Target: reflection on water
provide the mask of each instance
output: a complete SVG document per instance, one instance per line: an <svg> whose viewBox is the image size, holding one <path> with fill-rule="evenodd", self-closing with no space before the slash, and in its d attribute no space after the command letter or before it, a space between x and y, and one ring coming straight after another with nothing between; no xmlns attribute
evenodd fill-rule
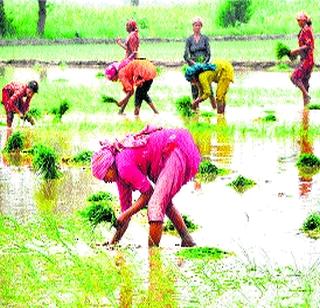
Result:
<svg viewBox="0 0 320 308"><path fill-rule="evenodd" d="M96 181L92 176L88 169L84 170L80 168L73 168L64 170L62 178L58 180L50 181L45 181L40 178L28 167L17 167L11 166L9 167L0 168L0 210L2 214L15 216L19 219L26 219L34 213L38 211L48 211L70 213L84 206L86 201L87 196L95 191Z"/></svg>
<svg viewBox="0 0 320 308"><path fill-rule="evenodd" d="M309 135L309 112L310 112L308 108L304 108L302 114L302 118L300 138L297 143L300 145L300 154L313 154L313 146L311 137ZM311 192L312 186L312 182L313 178L311 174L303 174L300 170L299 173L299 184L300 196L306 196Z"/></svg>

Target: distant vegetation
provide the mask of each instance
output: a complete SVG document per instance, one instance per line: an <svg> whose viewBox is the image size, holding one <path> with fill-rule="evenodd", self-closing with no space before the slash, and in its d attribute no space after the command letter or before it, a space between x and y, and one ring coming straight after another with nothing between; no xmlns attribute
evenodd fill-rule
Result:
<svg viewBox="0 0 320 308"><path fill-rule="evenodd" d="M217 24L220 0L205 1L191 5L176 5L169 8L164 6L160 7L134 7L130 6L120 7L103 7L98 9L73 5L47 3L47 16L44 34L44 38L52 39L57 38L113 38L126 36L125 25L126 21L133 17L138 23L141 37L183 38L192 33L191 19L196 15L202 16L204 23L203 32L210 36L218 35L267 34L296 34L299 30L295 18L296 14L303 9L311 15L314 21L320 20L320 13L317 1L305 1L301 7L301 0L284 1L272 0L265 1L261 0L254 0L250 6L249 0L224 1L229 5L228 9L230 26L226 28ZM30 0L12 0L3 2L7 18L10 20L11 34L13 38L24 38L37 37L38 2ZM319 23L314 22L314 32L320 32L320 27ZM233 9L235 4L238 4L237 10ZM250 9L244 8L244 3ZM230 3L234 6L230 10Z"/></svg>

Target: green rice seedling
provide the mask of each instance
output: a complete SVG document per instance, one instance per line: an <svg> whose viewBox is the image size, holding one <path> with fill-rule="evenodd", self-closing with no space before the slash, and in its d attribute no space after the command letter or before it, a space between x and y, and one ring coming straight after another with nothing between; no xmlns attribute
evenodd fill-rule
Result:
<svg viewBox="0 0 320 308"><path fill-rule="evenodd" d="M69 110L71 105L69 101L67 99L63 99L60 103L59 107L54 107L51 111L51 113L55 115L55 120L61 121L62 117L65 113L65 112Z"/></svg>
<svg viewBox="0 0 320 308"><path fill-rule="evenodd" d="M309 215L304 222L302 228L301 228L303 232L307 234L310 237L316 239L320 238L320 212L314 212Z"/></svg>
<svg viewBox="0 0 320 308"><path fill-rule="evenodd" d="M90 164L92 155L93 155L93 151L88 150L84 150L80 152L71 159L72 161L78 164L82 163L83 164Z"/></svg>
<svg viewBox="0 0 320 308"><path fill-rule="evenodd" d="M4 148L4 152L8 153L22 150L24 146L24 135L19 131L15 132L8 138L8 139Z"/></svg>
<svg viewBox="0 0 320 308"><path fill-rule="evenodd" d="M190 65L184 64L181 68L182 74L185 75L186 71L189 66Z"/></svg>
<svg viewBox="0 0 320 308"><path fill-rule="evenodd" d="M197 175L197 179L201 180L199 181L208 182L213 181L217 176L219 174L219 170L212 162L208 160L205 160L201 162L199 166L199 171Z"/></svg>
<svg viewBox="0 0 320 308"><path fill-rule="evenodd" d="M30 116L36 119L39 119L41 116L41 110L39 108L33 107L34 108L29 108L31 109L27 112L26 117L29 117Z"/></svg>
<svg viewBox="0 0 320 308"><path fill-rule="evenodd" d="M302 153L298 158L296 165L300 171L306 174L310 174L310 173L314 174L318 172L320 168L320 160L318 157L311 153Z"/></svg>
<svg viewBox="0 0 320 308"><path fill-rule="evenodd" d="M182 215L182 217L186 225L187 229L191 232L196 231L194 230L198 229L198 225L197 225L186 215ZM171 232L175 230L175 228L171 220L167 220L166 224L164 226L164 231L169 232Z"/></svg>
<svg viewBox="0 0 320 308"><path fill-rule="evenodd" d="M105 94L101 95L101 101L104 103L117 103L117 100L114 98L110 96L104 95Z"/></svg>
<svg viewBox="0 0 320 308"><path fill-rule="evenodd" d="M246 178L240 175L239 175L236 179L227 185L233 187L236 191L242 193L246 190L252 187L257 184L252 180L247 178Z"/></svg>
<svg viewBox="0 0 320 308"><path fill-rule="evenodd" d="M105 74L103 72L99 71L98 73L97 71L96 78L100 79L105 78Z"/></svg>
<svg viewBox="0 0 320 308"><path fill-rule="evenodd" d="M115 200L115 196L108 192L100 191L91 195L87 198L87 201L92 202L97 202L101 201L112 202Z"/></svg>
<svg viewBox="0 0 320 308"><path fill-rule="evenodd" d="M175 104L177 112L182 116L185 117L190 117L192 116L194 112L192 110L191 98L188 96L184 96L177 99Z"/></svg>
<svg viewBox="0 0 320 308"><path fill-rule="evenodd" d="M38 173L46 180L51 180L59 178L61 174L58 169L57 156L57 154L52 149L45 146L41 144L39 144L33 147L33 158L32 163L34 170Z"/></svg>
<svg viewBox="0 0 320 308"><path fill-rule="evenodd" d="M279 60L283 58L284 56L288 56L289 58L291 49L286 45L281 42L277 42L275 49L276 54L276 58Z"/></svg>
<svg viewBox="0 0 320 308"><path fill-rule="evenodd" d="M308 104L307 106L309 110L320 110L320 104Z"/></svg>
<svg viewBox="0 0 320 308"><path fill-rule="evenodd" d="M110 202L102 201L95 201L90 204L80 212L80 215L94 228L99 224L103 222L107 222L111 224L111 226L115 226L116 222L116 215L114 211Z"/></svg>
<svg viewBox="0 0 320 308"><path fill-rule="evenodd" d="M179 256L183 258L191 260L198 259L215 260L219 260L231 254L220 249L212 247L193 247L191 248L185 248L177 252L177 256Z"/></svg>
<svg viewBox="0 0 320 308"><path fill-rule="evenodd" d="M267 122L273 122L277 121L277 119L275 115L273 114L269 114L262 118L262 121Z"/></svg>

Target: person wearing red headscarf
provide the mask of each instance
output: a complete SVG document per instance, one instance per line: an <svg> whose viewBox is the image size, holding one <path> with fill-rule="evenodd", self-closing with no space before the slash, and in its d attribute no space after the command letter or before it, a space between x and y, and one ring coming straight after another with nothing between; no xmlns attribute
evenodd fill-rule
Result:
<svg viewBox="0 0 320 308"><path fill-rule="evenodd" d="M129 20L126 24L126 29L129 34L124 44L119 37L116 41L118 45L122 47L126 51L125 58L128 58L131 54L135 54L135 57L137 57L137 54L139 46L139 39L137 23L133 20Z"/></svg>
<svg viewBox="0 0 320 308"><path fill-rule="evenodd" d="M308 93L309 89L309 82L314 64L314 38L313 31L311 25L312 23L310 17L305 13L302 12L297 15L296 19L298 24L301 29L298 35L298 40L299 48L291 50L290 55L293 56L300 56L300 63L294 71L291 76L291 80L301 91L303 95L303 99L304 105L307 105L310 101L311 98Z"/></svg>

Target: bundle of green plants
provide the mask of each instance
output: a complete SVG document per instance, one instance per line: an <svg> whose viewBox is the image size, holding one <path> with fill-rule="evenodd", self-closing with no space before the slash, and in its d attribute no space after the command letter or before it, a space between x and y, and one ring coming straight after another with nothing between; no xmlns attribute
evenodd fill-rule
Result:
<svg viewBox="0 0 320 308"><path fill-rule="evenodd" d="M181 68L181 70L183 74L183 77L185 75L186 71L189 66L190 65L184 64Z"/></svg>
<svg viewBox="0 0 320 308"><path fill-rule="evenodd" d="M239 175L235 180L228 184L228 186L230 186L234 188L237 192L241 192L241 193L248 189L252 187L257 184L252 180L244 177L245 176Z"/></svg>
<svg viewBox="0 0 320 308"><path fill-rule="evenodd" d="M61 120L63 115L69 110L71 105L69 101L67 99L63 99L58 107L54 107L51 111L51 113L55 115L55 119L60 121Z"/></svg>
<svg viewBox="0 0 320 308"><path fill-rule="evenodd" d="M273 122L277 121L277 119L275 115L273 114L269 114L267 115L261 119L265 122Z"/></svg>
<svg viewBox="0 0 320 308"><path fill-rule="evenodd" d="M288 56L290 60L294 60L296 58L295 56L291 56L290 51L291 53L291 49L286 45L281 42L277 42L275 49L276 54L276 58L279 60L283 58L284 56Z"/></svg>
<svg viewBox="0 0 320 308"><path fill-rule="evenodd" d="M104 103L117 103L117 100L114 98L110 96L104 95L105 94L101 95L101 101Z"/></svg>
<svg viewBox="0 0 320 308"><path fill-rule="evenodd" d="M198 225L194 224L194 222L186 215L182 215L182 217L186 225L187 229L191 232L196 230L197 228L198 230ZM164 231L169 232L176 230L171 220L167 220L166 224L164 226Z"/></svg>
<svg viewBox="0 0 320 308"><path fill-rule="evenodd" d="M187 259L193 260L194 259L218 260L219 260L231 254L229 253L221 250L217 248L211 247L192 247L190 248L185 248L177 252L177 256Z"/></svg>
<svg viewBox="0 0 320 308"><path fill-rule="evenodd" d="M320 110L320 104L308 104L307 106L309 110Z"/></svg>
<svg viewBox="0 0 320 308"><path fill-rule="evenodd" d="M99 71L98 73L97 71L96 78L100 78L98 79L103 78L105 77L105 74L103 72Z"/></svg>
<svg viewBox="0 0 320 308"><path fill-rule="evenodd" d="M92 227L96 227L99 223L106 222L111 224L111 226L115 226L116 220L116 216L112 206L109 202L104 201L101 201L97 202L93 202L81 211L80 210L80 214Z"/></svg>
<svg viewBox="0 0 320 308"><path fill-rule="evenodd" d="M219 169L209 160L204 160L200 163L199 168L199 170L197 176L198 179L204 182L208 182L212 181L216 178L219 173Z"/></svg>
<svg viewBox="0 0 320 308"><path fill-rule="evenodd" d="M115 196L108 192L100 191L99 192L92 194L87 198L87 201L92 202L101 202L99 201L113 202L115 200Z"/></svg>
<svg viewBox="0 0 320 308"><path fill-rule="evenodd" d="M320 159L312 153L302 153L298 158L296 165L296 166L304 172L308 173L309 171L312 172L312 171L320 169Z"/></svg>
<svg viewBox="0 0 320 308"><path fill-rule="evenodd" d="M184 96L177 99L175 104L177 112L182 116L185 117L191 117L193 114L191 98L188 96Z"/></svg>
<svg viewBox="0 0 320 308"><path fill-rule="evenodd" d="M309 215L304 222L302 227L302 231L312 238L316 239L320 238L320 212L314 212Z"/></svg>
<svg viewBox="0 0 320 308"><path fill-rule="evenodd" d="M39 174L46 180L51 180L59 178L61 174L59 170L58 171L57 155L54 150L41 144L38 144L32 148L33 157L32 164L35 171Z"/></svg>
<svg viewBox="0 0 320 308"><path fill-rule="evenodd" d="M40 118L41 116L41 112L39 108L33 107L34 108L30 108L26 115L28 117L30 116L36 119Z"/></svg>
<svg viewBox="0 0 320 308"><path fill-rule="evenodd" d="M24 135L19 131L15 132L8 138L8 139L4 148L4 152L8 153L13 152L20 151L23 149L24 145Z"/></svg>
<svg viewBox="0 0 320 308"><path fill-rule="evenodd" d="M72 161L78 164L90 164L92 155L93 155L93 151L88 150L84 150L76 154L72 159Z"/></svg>

